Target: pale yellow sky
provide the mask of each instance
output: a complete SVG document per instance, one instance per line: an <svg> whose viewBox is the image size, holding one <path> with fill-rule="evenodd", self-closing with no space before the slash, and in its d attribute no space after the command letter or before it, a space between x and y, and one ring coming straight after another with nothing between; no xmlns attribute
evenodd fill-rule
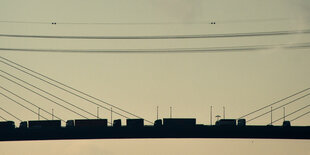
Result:
<svg viewBox="0 0 310 155"><path fill-rule="evenodd" d="M222 115L222 107L226 106L226 118L236 118L310 86L310 56L309 49L283 49L279 47L266 50L218 53L131 53L127 54L113 53L52 53L5 51L0 51L0 55L104 100L152 121L156 119L156 106L159 106L159 118L169 117L169 107L173 106L173 117L196 117L198 123L210 124L209 107L214 106L214 115ZM296 30L309 29L309 18L310 2L303 0L290 1L286 0L257 0L213 1L209 0L201 1L174 0L168 1L96 1L76 1L2 0L0 4L0 21L58 22L58 24L24 24L0 22L0 34L67 35L95 36L160 35L201 34L216 34ZM104 152L111 154L203 154L209 153L230 154L290 154L295 151L299 154L309 154L308 141L279 140L244 140L175 140L111 140L24 142L1 142L0 147L7 154L18 154L23 150L30 154L100 154ZM225 47L236 46L307 43L310 39L310 34L256 37L165 40L86 40L19 38L0 37L0 48L66 49L143 49ZM1 78L1 86L8 88L48 110L55 109L55 114L65 119L81 118L44 100ZM0 68L52 92L96 114L97 107L86 103L12 69L1 63ZM37 116L27 111L0 95L1 106L25 120L37 119ZM288 113L310 103L309 97L286 107ZM309 125L310 114L293 122L292 125ZM252 122L252 124L268 124L270 119L269 115ZM274 112L274 118L282 118L282 109ZM110 113L101 109L100 116L110 118ZM109 24L60 24L63 23L109 23ZM215 25L205 24L215 20ZM0 111L1 116L11 117ZM111 24L112 23L132 23L130 24ZM77 151L73 148L86 148ZM166 146L173 146L169 150ZM305 109L300 114L310 109ZM12 148L23 148L18 150ZM118 118L115 114L113 118ZM221 149L224 145L226 149Z"/></svg>

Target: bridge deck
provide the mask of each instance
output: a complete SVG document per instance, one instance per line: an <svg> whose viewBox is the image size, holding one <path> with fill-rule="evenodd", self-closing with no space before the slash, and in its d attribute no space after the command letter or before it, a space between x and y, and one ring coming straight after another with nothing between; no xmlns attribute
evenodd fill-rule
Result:
<svg viewBox="0 0 310 155"><path fill-rule="evenodd" d="M140 128L120 127L85 128L67 128L63 127L59 128L23 129L16 128L14 129L0 129L0 141L8 141L31 140L54 140L77 139L119 139L142 138L253 138L276 139L310 139L310 126L303 127L301 126L286 127L278 126L247 126L243 127L233 126L232 127L226 126L198 126L186 128L182 127L177 128L165 127L144 126Z"/></svg>

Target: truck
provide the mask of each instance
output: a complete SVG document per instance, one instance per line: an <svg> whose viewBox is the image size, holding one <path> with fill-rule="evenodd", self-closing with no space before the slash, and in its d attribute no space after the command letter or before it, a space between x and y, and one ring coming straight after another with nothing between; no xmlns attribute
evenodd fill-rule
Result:
<svg viewBox="0 0 310 155"><path fill-rule="evenodd" d="M239 119L237 120L238 124L236 125L241 126L246 126L246 119Z"/></svg>
<svg viewBox="0 0 310 155"><path fill-rule="evenodd" d="M154 126L157 127L161 127L162 125L162 120L160 119L156 120L155 119Z"/></svg>
<svg viewBox="0 0 310 155"><path fill-rule="evenodd" d="M221 119L217 121L216 124L218 126L236 126L236 119Z"/></svg>
<svg viewBox="0 0 310 155"><path fill-rule="evenodd" d="M283 121L283 122L282 126L285 127L290 127L291 125L290 121Z"/></svg>
<svg viewBox="0 0 310 155"><path fill-rule="evenodd" d="M31 128L60 128L61 126L61 120L31 120L33 121L28 121L28 127Z"/></svg>
<svg viewBox="0 0 310 155"><path fill-rule="evenodd" d="M126 121L127 127L134 127L132 128L143 127L144 125L144 119L127 119Z"/></svg>
<svg viewBox="0 0 310 155"><path fill-rule="evenodd" d="M0 124L0 129L11 129L15 128L15 123L12 121L1 121Z"/></svg>
<svg viewBox="0 0 310 155"><path fill-rule="evenodd" d="M75 119L73 123L75 127L107 127L108 120L106 119L77 119L76 121Z"/></svg>
<svg viewBox="0 0 310 155"><path fill-rule="evenodd" d="M117 119L113 121L113 127L121 127L121 119Z"/></svg>
<svg viewBox="0 0 310 155"><path fill-rule="evenodd" d="M163 121L163 126L168 127L194 127L196 124L196 119L194 118L164 118Z"/></svg>
<svg viewBox="0 0 310 155"><path fill-rule="evenodd" d="M28 128L28 122L27 121L24 121L20 122L19 128L26 129L24 128Z"/></svg>

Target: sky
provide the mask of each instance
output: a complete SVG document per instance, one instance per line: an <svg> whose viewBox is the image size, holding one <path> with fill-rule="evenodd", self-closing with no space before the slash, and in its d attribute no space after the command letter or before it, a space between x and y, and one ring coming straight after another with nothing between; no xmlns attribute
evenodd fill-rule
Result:
<svg viewBox="0 0 310 155"><path fill-rule="evenodd" d="M159 106L159 118L169 118L169 108L172 107L172 116L178 118L197 118L198 124L210 124L210 106L213 107L213 124L217 114L223 116L223 107L225 107L225 118L236 118L309 87L310 65L308 48L290 49L283 47L303 43L310 43L310 34L302 34L289 35L242 37L183 39L113 39L55 39L0 37L0 48L47 49L90 50L162 49L207 48L273 45L269 49L220 52L150 53L129 53L47 52L0 51L0 56L4 57L112 104L151 121L156 119L156 107ZM16 0L1 0L0 5L0 34L44 35L63 36L148 36L218 34L308 30L310 25L309 14L310 2L306 0L275 0L271 1L263 0L216 0L174 0L166 1L162 0L106 1L59 0L49 1L30 0L26 1ZM310 142L306 140L209 139L144 139L142 140L90 140L11 142L0 142L0 148L4 154L118 154L203 154L209 153L224 154L310 154L309 146ZM44 108L65 120L82 118L4 79L0 78L0 85ZM54 94L96 115L97 107L20 72L2 63L0 69ZM37 120L38 116L0 95L0 106L23 120ZM306 97L286 107L286 114L310 104L310 97ZM294 121L292 125L309 126L310 114ZM269 114L248 124L267 125L270 121ZM110 119L110 112L99 107L99 116ZM280 108L273 112L274 119L281 118L284 111ZM0 116L15 121L18 127L19 121L0 110ZM308 107L286 119L290 120L308 111ZM113 113L113 119L122 118L124 123L125 119ZM52 116L41 112L44 117L52 118ZM2 93L12 96L1 89ZM281 120L275 124L281 126ZM27 105L35 111L39 110ZM306 94L306 92L295 98ZM271 109L266 109L262 113ZM93 117L84 113L88 117Z"/></svg>

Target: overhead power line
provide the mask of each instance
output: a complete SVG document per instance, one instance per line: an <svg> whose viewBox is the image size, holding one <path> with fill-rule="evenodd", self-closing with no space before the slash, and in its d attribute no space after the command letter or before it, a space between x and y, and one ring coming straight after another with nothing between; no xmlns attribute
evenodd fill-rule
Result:
<svg viewBox="0 0 310 155"><path fill-rule="evenodd" d="M295 102L310 95L310 93L309 93L305 95L304 95L293 100L289 102L274 109L272 110L274 111L280 108ZM271 112L268 112L270 111L266 112L249 120L245 121L248 122L249 122L256 119L269 113Z"/></svg>
<svg viewBox="0 0 310 155"><path fill-rule="evenodd" d="M286 97L279 100L263 107L256 110L240 117L239 118L239 119L244 118L250 115L262 110L278 103L288 99L304 92L309 90L310 88L307 88L303 90L298 92Z"/></svg>
<svg viewBox="0 0 310 155"><path fill-rule="evenodd" d="M23 24L51 24L51 22L44 22L30 21L13 21L7 20L3 20L1 21L0 22L1 23L8 23Z"/></svg>
<svg viewBox="0 0 310 155"><path fill-rule="evenodd" d="M2 59L13 64L22 68L26 70L36 74L47 79L56 83L60 85L75 91L84 95L95 100L105 104L114 108L130 115L138 118L142 118L142 117L122 109L118 107L107 102L92 96L86 93L76 89L70 86L64 84L58 81L44 75L28 68L10 60L6 58L0 56L0 59ZM1 62L7 65L25 73L29 75L47 83L65 91L71 94L81 98L91 103L101 107L105 109L111 111L108 108L94 102L79 95L68 90L51 83L45 80L30 73L20 69L12 65L7 63L0 60L0 62ZM113 113L115 113L123 117L128 118L130 118L117 112L113 111ZM143 119L146 121L152 124L152 122L146 119Z"/></svg>
<svg viewBox="0 0 310 155"><path fill-rule="evenodd" d="M296 113L310 106L310 104L308 105L307 105L295 111L280 118L274 121L271 121L273 122L269 124L271 124L276 122L284 118L285 117L287 117Z"/></svg>
<svg viewBox="0 0 310 155"><path fill-rule="evenodd" d="M37 35L17 34L0 34L0 37L4 37L25 38L31 38L52 39L190 39L211 38L223 38L244 37L249 37L270 36L286 35L301 34L306 34L310 33L310 29L306 29L302 30L298 30L280 31L258 32L242 33L237 33L217 34L204 34L184 35L160 35L150 36L152 35L146 36L143 35L139 36L69 36L61 35L63 36L45 35Z"/></svg>
<svg viewBox="0 0 310 155"><path fill-rule="evenodd" d="M206 24L211 24L212 22L221 23L237 23L256 22L274 21L278 21L291 20L288 18L270 18L266 19L246 19L226 20L220 20L214 21L216 20L200 21L196 21L186 22L182 21L178 22L179 21L159 22L71 22L53 21L49 22L43 21L25 21L5 20L1 20L0 23L4 23L23 24L46 24L50 25L52 24L57 25L55 24L68 25L127 25L174 25L178 24L183 25L187 25Z"/></svg>
<svg viewBox="0 0 310 155"><path fill-rule="evenodd" d="M38 49L16 48L0 48L0 51L13 51L32 52L50 52L71 53L209 53L230 52L252 51L258 50L269 49L270 49L278 47L284 49L295 49L310 48L310 43L297 43L295 44L285 44L263 45L241 46L224 47L220 47L200 48L179 48L157 49Z"/></svg>

